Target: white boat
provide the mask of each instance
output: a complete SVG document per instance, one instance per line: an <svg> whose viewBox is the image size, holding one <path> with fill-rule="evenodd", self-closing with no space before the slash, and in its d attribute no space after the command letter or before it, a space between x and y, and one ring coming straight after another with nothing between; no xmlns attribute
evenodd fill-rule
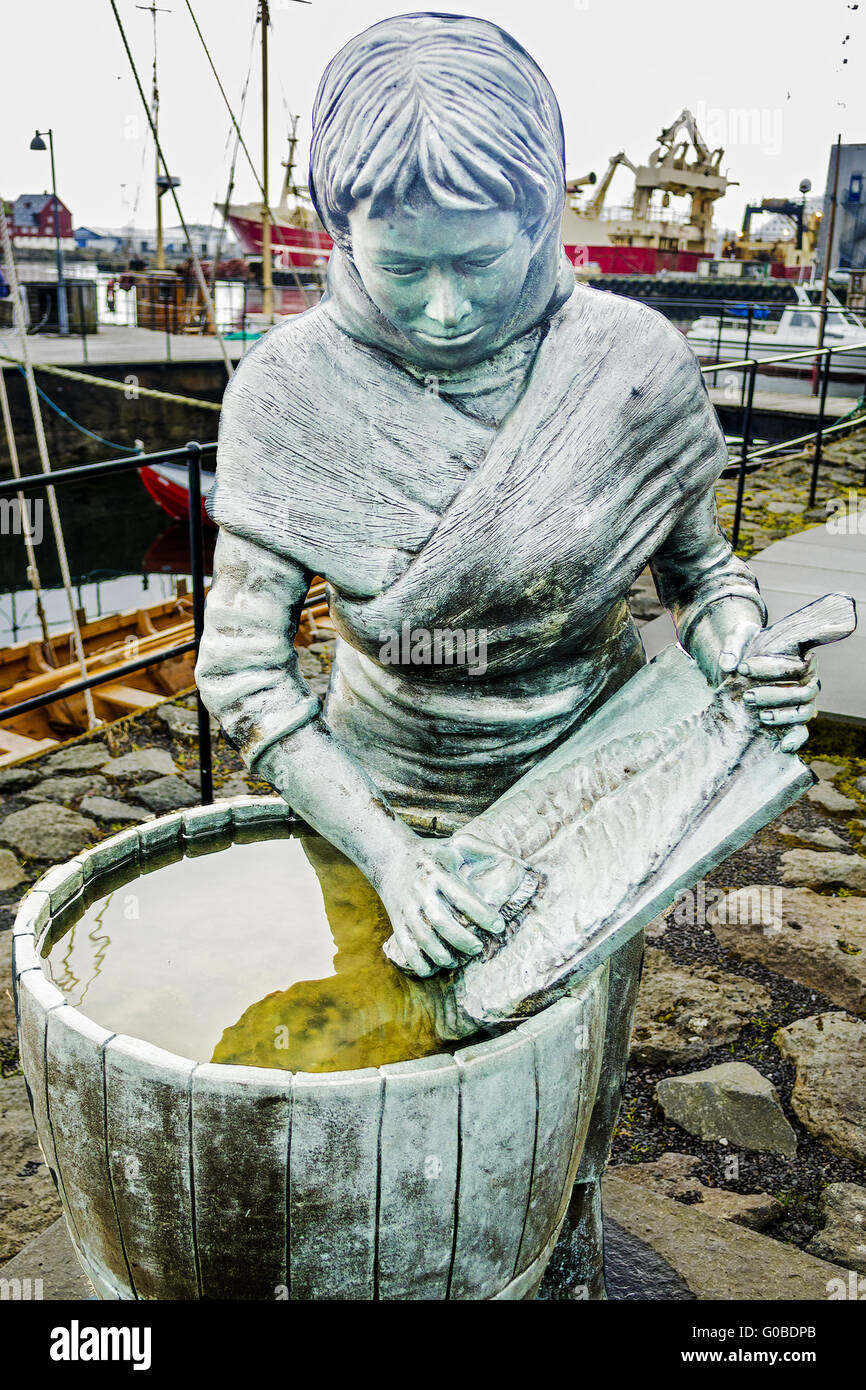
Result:
<svg viewBox="0 0 866 1390"><path fill-rule="evenodd" d="M778 320L771 319L775 306L754 304L750 324L747 304L728 304L720 320L719 314L707 314L697 319L686 334L687 340L703 365L754 358L760 361L818 346L821 284L808 286L793 285L796 301L785 305ZM832 356L830 370L830 389L833 394L859 394L866 386L866 326L859 316L843 307L832 291L828 290L826 323L823 339L824 346L858 349ZM815 358L804 358L799 361L770 365L759 372L762 386L776 385L779 390L797 390L797 383L811 383Z"/></svg>

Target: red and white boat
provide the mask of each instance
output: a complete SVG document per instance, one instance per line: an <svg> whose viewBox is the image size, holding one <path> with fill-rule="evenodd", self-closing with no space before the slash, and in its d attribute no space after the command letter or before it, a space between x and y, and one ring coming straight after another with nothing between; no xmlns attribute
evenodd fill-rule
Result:
<svg viewBox="0 0 866 1390"><path fill-rule="evenodd" d="M188 520L190 513L188 468L182 464L164 463L145 466L139 470L141 480L149 494L166 513L175 520ZM202 469L201 474L202 506L202 519L207 526L213 525L204 507L204 501L215 480L215 472Z"/></svg>
<svg viewBox="0 0 866 1390"><path fill-rule="evenodd" d="M333 244L327 232L322 229L297 225L288 219L298 217L297 210L281 206L274 209L271 230L271 240L275 263L289 269L323 271L326 266ZM229 205L227 218L246 255L262 255L262 221L263 209L260 203Z"/></svg>

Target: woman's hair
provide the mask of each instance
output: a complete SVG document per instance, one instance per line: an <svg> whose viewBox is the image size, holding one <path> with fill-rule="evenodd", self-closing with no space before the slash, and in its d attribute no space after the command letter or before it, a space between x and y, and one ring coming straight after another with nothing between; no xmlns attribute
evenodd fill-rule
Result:
<svg viewBox="0 0 866 1390"><path fill-rule="evenodd" d="M351 40L333 59L323 75L314 105L309 185L320 216L339 245L348 246L348 212L361 200L370 199L373 215L429 198L446 209L513 209L530 233L560 217L564 200L564 139L559 107L549 83L528 53L499 27L481 20L440 14L412 14L383 21Z"/></svg>

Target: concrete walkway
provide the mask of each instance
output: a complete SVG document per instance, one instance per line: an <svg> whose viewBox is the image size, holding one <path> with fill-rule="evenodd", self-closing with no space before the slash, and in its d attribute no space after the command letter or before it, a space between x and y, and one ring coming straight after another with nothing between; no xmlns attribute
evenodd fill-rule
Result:
<svg viewBox="0 0 866 1390"><path fill-rule="evenodd" d="M826 594L840 591L851 595L858 605L859 629L843 642L822 647L819 656L822 691L818 702L821 713L830 717L866 724L866 513L830 519L835 526L846 524L846 531L831 531L826 523L773 543L750 561L768 609L771 623ZM652 658L676 638L671 618L666 613L639 628L648 658ZM859 522L862 531L851 529Z"/></svg>
<svg viewBox="0 0 866 1390"><path fill-rule="evenodd" d="M27 338L33 362L63 366L86 371L89 365L163 362L167 360L166 334L146 329L101 325L98 333L86 338L87 360L85 364L81 337L36 334ZM169 349L171 362L184 362L221 360L222 355L218 341L212 335L170 335ZM0 331L0 353L21 360L21 347L17 332L8 329ZM236 361L242 356L244 345L242 339L226 340L226 349L231 360ZM246 348L252 347L252 341L247 339Z"/></svg>

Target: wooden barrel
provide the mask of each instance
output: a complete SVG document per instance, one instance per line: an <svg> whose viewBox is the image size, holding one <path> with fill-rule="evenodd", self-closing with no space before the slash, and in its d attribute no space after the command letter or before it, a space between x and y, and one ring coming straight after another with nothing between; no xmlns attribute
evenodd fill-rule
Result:
<svg viewBox="0 0 866 1390"><path fill-rule="evenodd" d="M164 817L116 836L45 875L25 899L14 927L13 968L22 1062L42 1151L58 1188L70 1234L81 1263L102 1299L466 1299L533 1298L564 1216L598 1084L607 1000L607 965L599 967L568 996L502 1036L433 1057L362 1070L317 1074L192 1062L140 1039L110 1033L73 1008L42 971L37 944L53 919L95 875L130 884L170 847L183 851L216 834L249 833L288 814L282 802L249 797Z"/></svg>

